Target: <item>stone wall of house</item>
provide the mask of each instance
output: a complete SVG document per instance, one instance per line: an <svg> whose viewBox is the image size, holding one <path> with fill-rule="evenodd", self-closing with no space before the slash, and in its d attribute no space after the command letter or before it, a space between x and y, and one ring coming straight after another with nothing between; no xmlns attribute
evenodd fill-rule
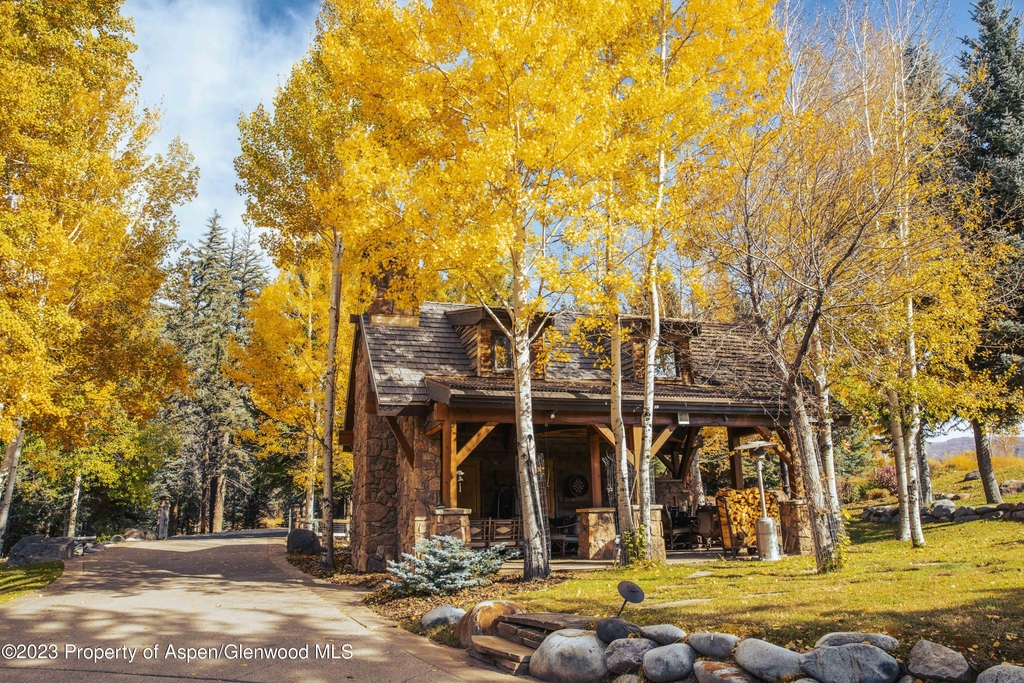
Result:
<svg viewBox="0 0 1024 683"><path fill-rule="evenodd" d="M677 504L682 509L689 508L690 494L685 481L681 479L655 478L655 503L663 505L667 508Z"/></svg>
<svg viewBox="0 0 1024 683"><path fill-rule="evenodd" d="M353 566L358 571L378 572L385 570L387 561L399 556L399 544L397 500L398 486L397 460L399 449L393 433L384 418L368 413L366 405L370 378L365 358L361 352L357 352L354 391L352 524L351 529Z"/></svg>
<svg viewBox="0 0 1024 683"><path fill-rule="evenodd" d="M399 424L414 450L414 461L411 465L404 454L399 454L397 468L397 522L399 551L409 553L418 541L429 533L429 521L434 509L441 501L441 444L440 431L428 437L425 433L425 419L418 417L399 417Z"/></svg>

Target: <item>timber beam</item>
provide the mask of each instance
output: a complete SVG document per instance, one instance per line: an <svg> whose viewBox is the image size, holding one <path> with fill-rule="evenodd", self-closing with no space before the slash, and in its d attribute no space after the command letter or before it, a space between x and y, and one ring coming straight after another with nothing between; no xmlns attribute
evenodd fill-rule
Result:
<svg viewBox="0 0 1024 683"><path fill-rule="evenodd" d="M486 424L478 430L462 448L458 450L455 459L455 466L460 465L472 452L488 435L498 424L497 422L491 422Z"/></svg>
<svg viewBox="0 0 1024 683"><path fill-rule="evenodd" d="M386 416L385 419L393 432L400 448L406 457L410 465L413 465L415 456L414 449L401 428L397 418L392 416Z"/></svg>

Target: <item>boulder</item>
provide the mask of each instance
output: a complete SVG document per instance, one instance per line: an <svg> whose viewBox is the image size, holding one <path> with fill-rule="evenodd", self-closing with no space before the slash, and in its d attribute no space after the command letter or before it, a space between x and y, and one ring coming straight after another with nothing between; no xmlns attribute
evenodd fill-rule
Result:
<svg viewBox="0 0 1024 683"><path fill-rule="evenodd" d="M597 636L606 643L610 643L616 640L627 638L631 635L642 635L642 627L625 620L616 618L605 618L597 621L596 628Z"/></svg>
<svg viewBox="0 0 1024 683"><path fill-rule="evenodd" d="M641 633L642 637L652 640L659 645L668 645L677 642L683 641L686 637L686 633L681 629L676 626L668 624L661 624L642 628Z"/></svg>
<svg viewBox="0 0 1024 683"><path fill-rule="evenodd" d="M997 507L994 505L984 505L984 506L975 507L974 514L981 516L997 511Z"/></svg>
<svg viewBox="0 0 1024 683"><path fill-rule="evenodd" d="M693 669L698 683L759 683L758 679L733 664L708 660L702 660L695 663Z"/></svg>
<svg viewBox="0 0 1024 683"><path fill-rule="evenodd" d="M466 614L459 621L455 631L461 647L469 649L472 645L472 637L479 635L495 635L496 623L498 617L521 613L525 611L523 607L511 601L489 600L477 604Z"/></svg>
<svg viewBox="0 0 1024 683"><path fill-rule="evenodd" d="M21 538L11 549L7 564L10 567L39 563L61 561L74 557L76 542L72 537L47 537L39 535L33 535Z"/></svg>
<svg viewBox="0 0 1024 683"><path fill-rule="evenodd" d="M605 663L609 671L615 674L624 674L638 672L642 666L644 655L650 650L659 646L655 641L644 638L626 638L613 641L607 647L604 653Z"/></svg>
<svg viewBox="0 0 1024 683"><path fill-rule="evenodd" d="M976 683L1024 683L1024 667L1003 664L984 670L977 678Z"/></svg>
<svg viewBox="0 0 1024 683"><path fill-rule="evenodd" d="M690 635L687 641L700 655L715 659L724 660L731 658L733 649L740 640L737 636L723 633L696 633Z"/></svg>
<svg viewBox="0 0 1024 683"><path fill-rule="evenodd" d="M941 509L946 509L951 511L956 509L956 505L952 500L944 499L939 499L934 502L932 506L933 512L937 511Z"/></svg>
<svg viewBox="0 0 1024 683"><path fill-rule="evenodd" d="M899 645L899 640L885 634L873 633L851 632L833 632L823 636L816 642L815 647L822 647L837 646L855 643L866 643L872 645L889 653Z"/></svg>
<svg viewBox="0 0 1024 683"><path fill-rule="evenodd" d="M445 625L456 625L466 613L465 610L449 605L444 605L436 608L432 609L422 616L420 622L423 628L432 628Z"/></svg>
<svg viewBox="0 0 1024 683"><path fill-rule="evenodd" d="M287 538L287 553L290 555L319 555L321 549L319 539L316 533L308 529L297 528L290 531Z"/></svg>
<svg viewBox="0 0 1024 683"><path fill-rule="evenodd" d="M956 520L964 516L969 515L975 515L975 509L971 506L964 506L959 508L954 512L953 517Z"/></svg>
<svg viewBox="0 0 1024 683"><path fill-rule="evenodd" d="M820 681L827 681L831 683L895 683L900 673L900 664L884 650L869 644L857 643L850 643L842 645L818 647L801 656L801 669L808 675Z"/></svg>
<svg viewBox="0 0 1024 683"><path fill-rule="evenodd" d="M998 520L1003 518L1005 513L1002 511L995 510L980 516L983 521L993 521Z"/></svg>
<svg viewBox="0 0 1024 683"><path fill-rule="evenodd" d="M1011 519L1019 521L1024 521L1024 510L1017 510L1011 514Z"/></svg>
<svg viewBox="0 0 1024 683"><path fill-rule="evenodd" d="M960 653L938 644L925 640L921 640L911 649L906 664L907 671L916 678L929 679L954 683L969 683L972 679L972 673L968 662Z"/></svg>
<svg viewBox="0 0 1024 683"><path fill-rule="evenodd" d="M602 678L609 673L604 659L605 645L595 632L576 629L563 629L550 633L531 656L529 666L529 676L552 683L592 683Z"/></svg>
<svg viewBox="0 0 1024 683"><path fill-rule="evenodd" d="M153 540L157 540L157 536L155 532L147 529L131 528L124 530L122 535L125 540L144 540L148 541Z"/></svg>
<svg viewBox="0 0 1024 683"><path fill-rule="evenodd" d="M981 480L981 475L979 470L975 470L969 472L965 474L963 481L970 481Z"/></svg>
<svg viewBox="0 0 1024 683"><path fill-rule="evenodd" d="M684 679L692 673L697 654L693 648L684 643L676 643L670 645L658 647L647 651L643 658L643 672L645 681L653 683L667 683Z"/></svg>
<svg viewBox="0 0 1024 683"><path fill-rule="evenodd" d="M1004 495L1008 495L1020 493L1024 493L1024 480L1006 480L999 485L1000 492Z"/></svg>
<svg viewBox="0 0 1024 683"><path fill-rule="evenodd" d="M958 493L952 495L952 500L956 501L960 501L967 500L971 497L969 493Z"/></svg>
<svg viewBox="0 0 1024 683"><path fill-rule="evenodd" d="M735 660L745 670L762 679L771 683L778 683L800 676L802 672L801 663L801 656L797 653L759 639L744 639L739 642L734 651Z"/></svg>
<svg viewBox="0 0 1024 683"><path fill-rule="evenodd" d="M967 514L958 518L954 518L956 522L961 523L961 522L965 523L979 520L980 516L973 514Z"/></svg>

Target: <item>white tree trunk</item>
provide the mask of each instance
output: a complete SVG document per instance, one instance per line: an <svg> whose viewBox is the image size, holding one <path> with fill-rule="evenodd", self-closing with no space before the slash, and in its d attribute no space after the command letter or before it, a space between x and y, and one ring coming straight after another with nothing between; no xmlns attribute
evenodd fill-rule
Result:
<svg viewBox="0 0 1024 683"><path fill-rule="evenodd" d="M632 511L629 488L628 458L625 427L622 416L622 340L618 317L616 316L610 331L611 381L610 419L615 441L615 451L616 505L620 531L622 533L634 531ZM619 563L625 564L624 547L620 545Z"/></svg>
<svg viewBox="0 0 1024 683"><path fill-rule="evenodd" d="M5 485L3 489L3 496L0 500L0 554L4 549L4 544L6 540L9 517L17 476L17 471L24 434L24 419L18 418L18 432L15 440L8 444L5 455L4 462L9 463Z"/></svg>
<svg viewBox="0 0 1024 683"><path fill-rule="evenodd" d="M911 525L908 505L907 476L907 462L904 449L904 438L900 405L898 395L894 389L888 389L887 396L890 412L890 426L892 438L894 462L897 476L899 515L900 519L897 534L898 540L911 540Z"/></svg>
<svg viewBox="0 0 1024 683"><path fill-rule="evenodd" d="M331 298L329 320L327 357L325 377L324 406L324 427L322 447L323 453L323 493L321 503L322 518L320 568L330 571L334 571L333 498L333 460L335 404L337 369L336 351L338 338L342 283L341 264L344 248L340 236L335 231L332 252Z"/></svg>
<svg viewBox="0 0 1024 683"><path fill-rule="evenodd" d="M699 463L699 449L693 455L690 465L687 484L690 495L690 507L691 515L695 515L698 507L705 504L705 497Z"/></svg>
<svg viewBox="0 0 1024 683"><path fill-rule="evenodd" d="M544 528L548 521L542 518L542 494L539 481L533 418L530 345L530 335L529 284L527 274L522 266L522 250L513 256L513 298L512 341L514 357L515 413L517 432L517 472L519 483L523 529L523 575L526 580L542 579L550 576L550 566ZM525 227L520 227L521 244L526 245Z"/></svg>
<svg viewBox="0 0 1024 683"><path fill-rule="evenodd" d="M829 569L835 558L837 549L828 520L832 516L826 500L816 453L816 438L808 415L802 390L795 380L791 380L788 389L788 401L793 422L794 440L797 452L802 462L801 471L811 520L818 572Z"/></svg>
<svg viewBox="0 0 1024 683"><path fill-rule="evenodd" d="M922 504L929 505L933 504L933 492L930 468L927 450L927 444L923 428L919 429L916 447L918 460L919 472L920 491Z"/></svg>
<svg viewBox="0 0 1024 683"><path fill-rule="evenodd" d="M813 372L823 418L821 430L822 444L822 461L825 472L829 507L838 516L841 512L841 501L839 496L835 468L833 430L833 423L830 406L830 390L824 360L823 350L821 345L819 335L815 334L813 338L813 346L815 353L814 367Z"/></svg>
<svg viewBox="0 0 1024 683"><path fill-rule="evenodd" d="M315 440L311 434L307 439L307 450L308 448L307 460L309 480L305 492L305 521L311 525L315 517L315 475L317 464L317 459L315 449Z"/></svg>
<svg viewBox="0 0 1024 683"><path fill-rule="evenodd" d="M657 351L660 340L660 304L656 281L657 261L652 255L648 276L650 280L650 330L645 347L645 362L642 422L642 443L640 448L639 459L640 522L644 538L645 557L651 558L652 544L650 484L650 464L652 456L654 402L655 398L655 369L657 361Z"/></svg>
<svg viewBox="0 0 1024 683"><path fill-rule="evenodd" d="M82 479L81 473L76 473L71 496L69 510L69 516L66 534L67 537L75 537L76 533L77 519L78 513Z"/></svg>

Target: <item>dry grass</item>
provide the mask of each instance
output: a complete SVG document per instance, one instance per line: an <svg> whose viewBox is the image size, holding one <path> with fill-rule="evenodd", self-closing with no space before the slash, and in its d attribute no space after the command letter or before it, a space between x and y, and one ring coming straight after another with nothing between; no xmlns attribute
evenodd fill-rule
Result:
<svg viewBox="0 0 1024 683"><path fill-rule="evenodd" d="M621 579L636 581L647 592L647 605L690 600L708 600L659 610L627 609L627 617L641 624L675 623L687 631L720 630L743 636L755 636L798 649L809 649L820 636L835 629L885 632L900 639L900 656L922 637L959 649L980 669L1002 661L1024 663L1024 538L1024 524L1006 521L932 525L926 528L928 546L919 550L892 539L892 527L858 521L849 522L852 544L848 569L829 575L814 574L812 557L789 557L776 564L737 560L697 568L713 572L709 577L693 577L695 566L663 566L637 570L611 570L578 576L573 580L520 596L519 600L532 610L568 612L599 616L611 615L621 604L615 589Z"/></svg>
<svg viewBox="0 0 1024 683"><path fill-rule="evenodd" d="M55 562L27 565L16 567L8 567L5 562L0 565L0 604L4 603L27 593L40 589L51 583L61 576L64 568L63 562Z"/></svg>
<svg viewBox="0 0 1024 683"><path fill-rule="evenodd" d="M973 471L978 469L978 462L975 452L965 452L953 456L942 462L939 466L953 469L958 471L965 472ZM996 471L1003 470L1024 468L1024 458L1016 456L992 456L993 467Z"/></svg>
<svg viewBox="0 0 1024 683"><path fill-rule="evenodd" d="M978 506L986 503L981 480L964 481L964 473L977 469L975 460L971 459L974 465L964 468L963 464L958 465L951 462L963 456L955 456L932 471L933 489L936 493L967 494L968 498L957 503L958 506L965 505ZM1024 458L1006 457L994 458L994 468L999 482L1024 479ZM1001 496L1005 502L1024 502L1024 493Z"/></svg>

